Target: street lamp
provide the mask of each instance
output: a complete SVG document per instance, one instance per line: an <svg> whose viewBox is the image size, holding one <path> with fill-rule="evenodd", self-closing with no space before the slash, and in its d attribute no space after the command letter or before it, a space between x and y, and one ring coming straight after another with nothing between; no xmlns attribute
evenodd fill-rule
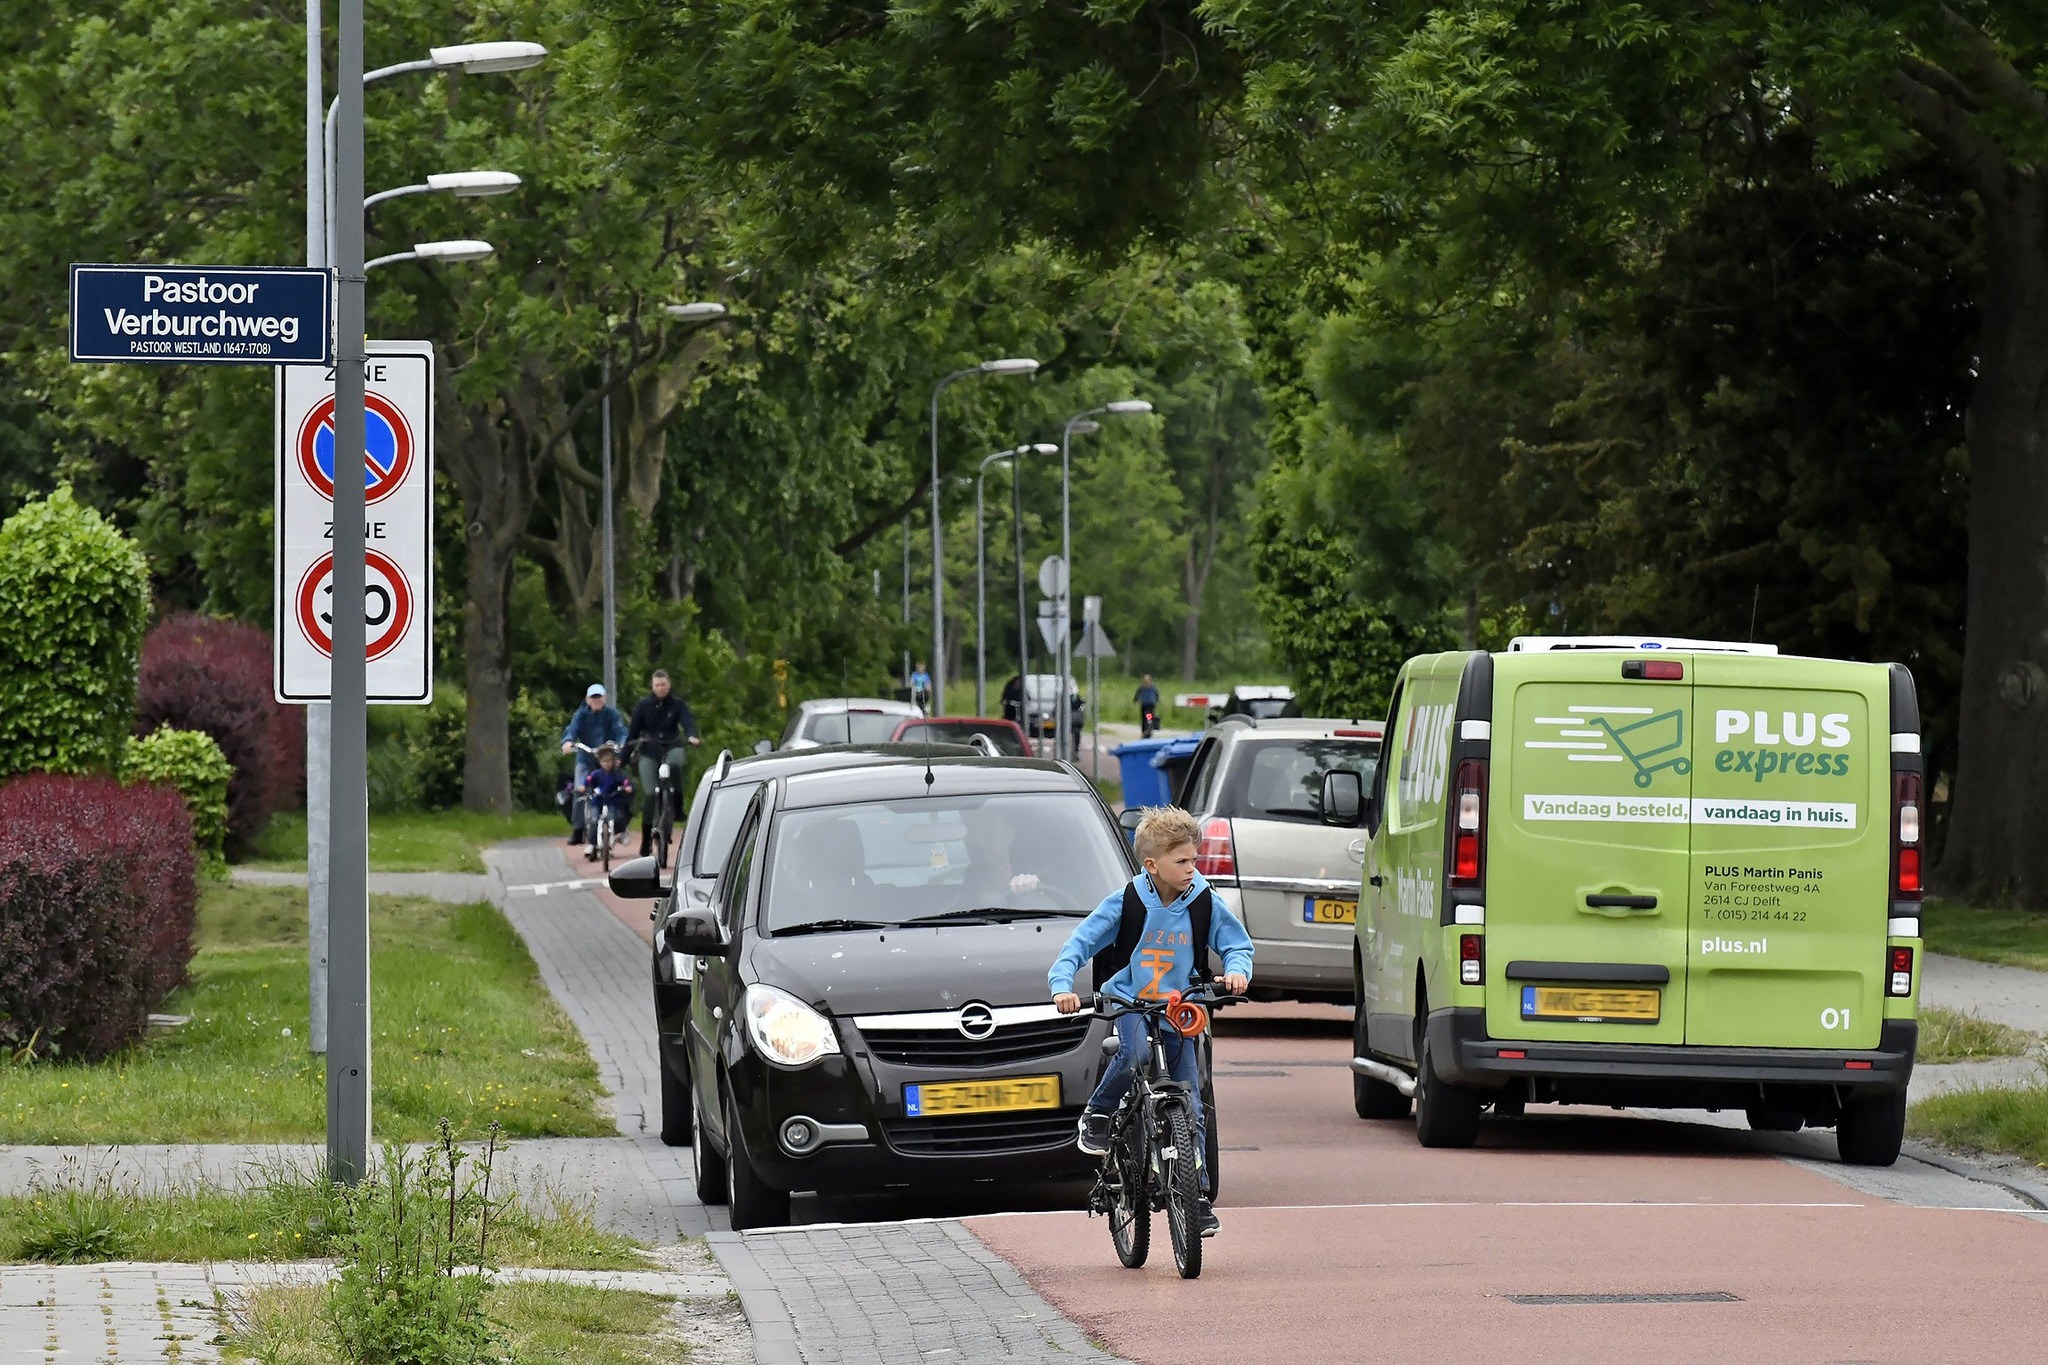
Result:
<svg viewBox="0 0 2048 1365"><path fill-rule="evenodd" d="M986 631L984 491L986 473L990 464L1000 460L1014 460L1030 453L1047 454L1057 453L1058 447L1048 443L1020 445L1014 449L995 452L982 459L976 478L977 572L977 643L976 714L986 716Z"/></svg>
<svg viewBox="0 0 2048 1365"><path fill-rule="evenodd" d="M388 254L365 262L365 271L384 265L411 260L423 260L459 263L486 259L494 254L495 249L491 243L479 240L460 239L419 243L415 243L411 251Z"/></svg>
<svg viewBox="0 0 2048 1365"><path fill-rule="evenodd" d="M955 381L977 375L1006 376L1034 374L1041 366L1037 359L1025 357L993 359L947 374L933 387L930 408L931 473L931 508L933 567L932 593L933 639L932 677L933 681L932 716L945 714L945 648L943 616L943 556L942 491L939 461L938 408L940 394Z"/></svg>
<svg viewBox="0 0 2048 1365"><path fill-rule="evenodd" d="M448 193L460 198L495 196L511 192L522 184L521 177L514 173L497 171L471 171L430 174L424 183L390 189L367 197L364 202L365 209L394 198L426 193Z"/></svg>
<svg viewBox="0 0 2048 1365"><path fill-rule="evenodd" d="M1061 444L1062 477L1061 492L1061 535L1063 578L1054 604L1058 640L1056 678L1056 721L1059 756L1071 759L1070 746L1078 741L1072 733L1072 718L1066 695L1067 681L1071 672L1070 608L1072 575L1070 496L1071 476L1070 437L1099 430L1099 424L1088 420L1100 415L1137 415L1151 412L1154 408L1148 400L1125 398L1076 414L1064 425ZM1080 432L1084 423L1088 432Z"/></svg>
<svg viewBox="0 0 2048 1365"><path fill-rule="evenodd" d="M601 427L601 478L603 563L603 675L607 695L616 701L616 607L612 461L611 355L607 344L602 372ZM662 312L676 320L690 322L708 322L727 316L725 304L707 301L662 304Z"/></svg>

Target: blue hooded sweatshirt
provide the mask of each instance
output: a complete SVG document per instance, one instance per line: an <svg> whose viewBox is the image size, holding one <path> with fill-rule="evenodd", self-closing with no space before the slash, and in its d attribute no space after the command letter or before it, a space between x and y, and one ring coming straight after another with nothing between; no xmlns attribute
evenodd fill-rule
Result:
<svg viewBox="0 0 2048 1365"><path fill-rule="evenodd" d="M1125 999L1156 999L1185 988L1201 956L1192 941L1191 904L1209 885L1198 872L1184 895L1163 904L1149 876L1142 871L1131 881L1147 911L1143 929L1129 965L1107 982L1096 982L1096 991ZM1110 895L1073 930L1047 977L1053 994L1072 992L1075 974L1097 953L1114 942L1122 920L1122 889ZM1209 945L1223 957L1225 974L1252 975L1253 944L1244 926L1220 895L1213 893Z"/></svg>

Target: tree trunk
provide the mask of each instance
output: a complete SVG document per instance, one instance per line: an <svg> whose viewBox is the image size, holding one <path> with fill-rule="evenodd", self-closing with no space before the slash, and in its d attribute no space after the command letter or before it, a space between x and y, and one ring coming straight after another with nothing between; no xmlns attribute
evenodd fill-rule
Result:
<svg viewBox="0 0 2048 1365"><path fill-rule="evenodd" d="M1966 632L1953 806L1938 881L1944 892L1979 899L2013 898L2033 906L2048 899L2048 697L2048 363L2048 188L2035 170L2009 166L1994 186L1981 181L1985 262L1979 375L1966 418L1970 464Z"/></svg>
<svg viewBox="0 0 2048 1365"><path fill-rule="evenodd" d="M1184 678L1193 679L1198 675L1201 606L1198 598L1186 605L1183 622L1180 675Z"/></svg>

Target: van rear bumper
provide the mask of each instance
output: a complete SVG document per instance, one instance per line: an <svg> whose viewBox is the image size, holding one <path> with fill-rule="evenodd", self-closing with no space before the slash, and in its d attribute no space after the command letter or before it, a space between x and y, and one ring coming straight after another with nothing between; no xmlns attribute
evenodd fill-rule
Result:
<svg viewBox="0 0 2048 1365"><path fill-rule="evenodd" d="M1703 1098L1720 1086L1819 1086L1885 1090L1905 1088L1911 1076L1917 1042L1916 1020L1884 1020L1876 1050L1840 1050L1628 1045L1523 1041L1488 1037L1483 1007L1434 1010L1428 1021L1431 1051L1446 1081L1492 1089L1524 1077L1600 1083L1602 1088L1635 1084L1658 1092L1698 1087ZM1503 1049L1523 1054L1515 1057L1500 1056Z"/></svg>

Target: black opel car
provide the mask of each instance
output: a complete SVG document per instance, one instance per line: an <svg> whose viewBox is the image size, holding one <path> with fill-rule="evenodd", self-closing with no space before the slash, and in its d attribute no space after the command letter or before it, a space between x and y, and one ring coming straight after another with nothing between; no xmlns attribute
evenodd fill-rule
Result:
<svg viewBox="0 0 2048 1365"><path fill-rule="evenodd" d="M878 758L936 755L967 756L977 752L967 744L907 745L885 744L831 745L733 759L729 751L721 753L702 777L674 849L673 887L661 887L652 858L623 862L611 878L614 891L629 898L657 897L651 916L658 924L677 911L707 906L755 791L771 777L872 763ZM671 1147L691 1142L692 1107L685 1030L695 971L695 955L671 952L658 932L652 946L652 986L661 1061L661 1139Z"/></svg>
<svg viewBox="0 0 2048 1365"><path fill-rule="evenodd" d="M1076 1116L1100 1074L1107 1025L1092 1015L1059 1016L1049 1001L1044 974L1074 924L1131 874L1125 841L1092 786L1069 766L1043 760L904 756L767 778L752 795L708 906L672 911L661 935L668 950L691 957L695 976L686 1027L698 1193L708 1203L728 1203L736 1229L787 1222L791 1191L847 1194L1003 1180L1080 1178L1094 1166L1074 1145Z"/></svg>

